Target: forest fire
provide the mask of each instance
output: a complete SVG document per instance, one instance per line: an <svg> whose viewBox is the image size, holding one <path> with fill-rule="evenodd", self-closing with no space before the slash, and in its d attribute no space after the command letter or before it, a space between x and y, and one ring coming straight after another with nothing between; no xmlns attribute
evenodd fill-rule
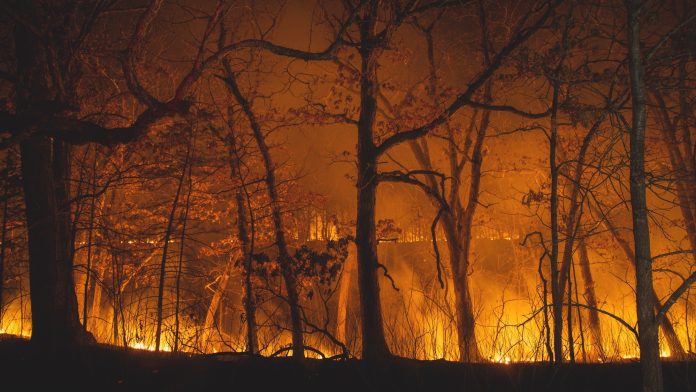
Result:
<svg viewBox="0 0 696 392"><path fill-rule="evenodd" d="M41 358L86 360L88 351L103 359L88 366L94 376L111 361L135 364L148 357L170 372L184 359L211 371L219 361L242 373L279 375L283 366L308 365L292 373L303 390L312 378L340 374L356 390L377 379L386 390L411 377L433 382L434 373L397 375L389 365L440 370L448 375L486 379L470 388L490 390L504 380L533 380L519 391L604 373L646 392L693 389L696 354L696 93L696 13L693 1L465 0L89 0L7 0L0 7L0 353L30 344L32 351L12 366L30 366ZM125 366L106 378L120 384L135 378L147 384L152 376ZM155 383L173 383L180 375L173 372ZM369 369L360 378L348 372Z"/></svg>
<svg viewBox="0 0 696 392"><path fill-rule="evenodd" d="M430 360L442 359L456 361L458 356L452 292L440 287L428 259L431 243L426 241L408 241L380 244L380 259L385 260L389 270L407 266L407 270L394 278L399 285L410 285L397 290L385 289L382 301L389 306L384 315L393 340L391 342L395 355ZM502 293L501 298L477 299L479 306L476 330L478 344L483 358L498 363L545 361L543 319L537 299L524 297L535 284L535 272L522 278L524 283L514 282L512 276L504 283L496 282L497 277L484 283L490 291ZM124 321L118 321L114 330L113 308L110 303L90 307L89 331L101 342L142 350L156 351L155 322L148 314L156 305L151 293L140 293L141 298L118 310ZM244 350L244 329L232 304L228 310L218 305L225 312L209 325L203 320L196 321L191 314L183 314L180 319L178 352L211 354ZM601 351L597 347L586 321L586 310L574 311L579 320L574 328L574 360L580 362L600 362L639 359L639 348L635 337L623 324L607 319L601 326ZM259 330L259 354L292 356L291 334L287 331L267 331ZM2 333L31 337L31 318L28 302L23 310L13 306L5 309ZM613 303L615 307L605 307L617 318L633 324L635 303L630 301L630 287L619 294L605 297L605 303ZM342 355L341 347L322 337L316 339L307 336L306 345L317 350L306 352L307 357L326 358ZM163 337L158 351L173 352L175 317L169 316L163 320ZM479 237L475 242L493 244L500 251L500 240L511 248L519 245L501 236ZM675 331L680 343L687 347L690 339L687 334L692 325L678 322ZM358 294L354 275L346 306L350 309L356 308ZM330 321L339 304L337 296L335 301L327 301L329 315L315 314L316 318L327 317ZM345 327L347 336L356 336L358 320L348 318ZM669 347L662 336L660 357L670 358ZM176 300L172 292L163 301L171 306ZM675 313L674 320L688 320L688 314ZM352 251L344 263L356 263ZM319 308L307 300L306 311ZM488 271L496 266L483 264L477 267ZM237 270L229 279L241 279ZM357 349L350 346L349 354L354 356ZM566 351L564 358L569 361L571 355ZM492 262L482 257L481 264ZM78 300L85 295L77 290ZM504 266L513 262L503 261ZM421 268L432 270L425 273ZM501 287L491 288L494 283Z"/></svg>

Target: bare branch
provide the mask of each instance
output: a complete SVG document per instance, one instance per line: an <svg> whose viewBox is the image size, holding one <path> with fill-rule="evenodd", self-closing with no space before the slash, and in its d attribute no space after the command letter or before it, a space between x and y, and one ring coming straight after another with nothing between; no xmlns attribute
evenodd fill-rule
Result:
<svg viewBox="0 0 696 392"><path fill-rule="evenodd" d="M137 24L136 29L128 46L122 66L127 85L129 89L140 102L151 108L158 105L159 101L146 90L139 82L136 69L137 58L142 50L146 36L153 22L157 16L164 2L163 0L152 0L147 9L140 18Z"/></svg>
<svg viewBox="0 0 696 392"><path fill-rule="evenodd" d="M659 311L655 318L655 322L658 323L664 318L669 310L676 302L679 298L696 280L696 272L693 272L687 279L683 281L681 285L671 294L662 306Z"/></svg>
<svg viewBox="0 0 696 392"><path fill-rule="evenodd" d="M525 42L537 31L541 28L562 0L554 0L549 2L544 13L529 27L521 29L496 56L492 59L490 64L471 82L466 90L460 94L443 112L430 122L420 127L397 133L388 138L377 147L377 151L378 155L382 155L387 150L403 142L421 137L425 135L438 126L443 124L457 112L461 108L472 103L472 99L474 95L497 70L501 67L503 62L511 53Z"/></svg>

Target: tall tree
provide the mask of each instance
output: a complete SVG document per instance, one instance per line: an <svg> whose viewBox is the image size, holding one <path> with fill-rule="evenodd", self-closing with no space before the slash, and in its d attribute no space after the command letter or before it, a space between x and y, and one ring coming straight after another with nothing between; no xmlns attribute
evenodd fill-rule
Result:
<svg viewBox="0 0 696 392"><path fill-rule="evenodd" d="M625 0L628 34L627 41L629 62L632 105L632 120L630 132L630 187L636 271L636 300L639 335L640 357L643 392L659 392L663 390L662 370L659 353L658 331L652 294L653 290L652 263L646 192L645 161L646 97L645 79L640 34L640 20L644 5L641 0Z"/></svg>
<svg viewBox="0 0 696 392"><path fill-rule="evenodd" d="M242 108L249 123L258 149L261 155L265 172L264 180L266 185L266 189L270 203L275 240L278 251L278 260L285 285L291 318L293 357L300 358L304 357L303 325L298 292L297 279L293 270L291 257L286 237L276 176L276 168L273 162L265 135L252 109L251 104L240 91L234 73L229 69L224 79L231 93Z"/></svg>
<svg viewBox="0 0 696 392"><path fill-rule="evenodd" d="M523 22L518 25L510 40L493 54L480 72L468 83L468 87L459 93L454 100L430 121L418 127L400 131L386 138L380 143L375 143L375 124L378 108L379 88L377 66L382 49L403 21L442 5L434 2L419 7L412 4L403 8L387 9L394 17L382 30L377 30L377 19L381 9L379 1L374 0L364 6L360 13L359 24L359 52L361 61L360 76L360 114L357 123L358 132L357 177L358 201L356 240L358 251L358 274L361 299L361 309L363 340L363 356L369 360L390 356L383 331L377 272L381 265L377 262L375 227L375 201L378 182L401 182L418 186L428 192L429 187L418 178L419 172L378 172L378 160L399 144L416 140L426 135L434 129L445 124L454 114L464 107L471 107L510 112L533 118L545 117L546 113L541 114L529 113L510 106L479 102L474 99L513 51L521 46L544 25L560 2L556 1L544 2L532 8L521 18ZM465 337L473 332L473 320L468 320ZM482 144L485 133L479 132L478 142ZM458 274L467 274L463 267ZM468 218L473 218L473 207ZM468 287L463 287L461 292L468 291ZM472 165L475 170L479 162ZM468 305L458 304L464 308Z"/></svg>

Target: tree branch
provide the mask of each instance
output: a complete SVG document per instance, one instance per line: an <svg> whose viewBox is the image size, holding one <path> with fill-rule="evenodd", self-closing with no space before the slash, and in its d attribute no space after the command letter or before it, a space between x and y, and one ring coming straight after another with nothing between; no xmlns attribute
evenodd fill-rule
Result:
<svg viewBox="0 0 696 392"><path fill-rule="evenodd" d="M554 0L549 2L544 13L529 27L521 29L495 57L491 61L490 65L481 72L468 87L465 91L460 94L443 112L430 122L420 127L397 133L388 138L377 147L377 154L381 155L389 149L403 142L415 139L425 135L431 130L444 123L461 108L472 103L472 99L474 95L495 72L501 67L504 60L516 49L536 32L540 29L562 0Z"/></svg>
<svg viewBox="0 0 696 392"><path fill-rule="evenodd" d="M693 272L688 278L684 280L680 286L673 292L663 304L655 318L655 322L658 323L664 318L669 310L676 302L679 298L696 280L696 272Z"/></svg>
<svg viewBox="0 0 696 392"><path fill-rule="evenodd" d="M407 172L394 171L379 173L377 177L377 181L382 182L396 182L414 185L420 188L429 196L434 199L437 204L439 204L440 208L449 211L449 205L442 194L445 192L439 192L423 182L412 176L421 174L436 176L441 178L444 182L445 176L441 173L430 170L416 170Z"/></svg>
<svg viewBox="0 0 696 392"><path fill-rule="evenodd" d="M14 114L4 111L0 112L0 131L8 132L17 138L23 138L35 134L59 138L73 145L79 145L89 143L97 143L107 146L128 143L142 136L154 125L159 121L165 118L188 113L191 103L184 101L157 105L144 111L131 126L125 127L108 128L89 121L67 117L56 114L31 113L25 114Z"/></svg>

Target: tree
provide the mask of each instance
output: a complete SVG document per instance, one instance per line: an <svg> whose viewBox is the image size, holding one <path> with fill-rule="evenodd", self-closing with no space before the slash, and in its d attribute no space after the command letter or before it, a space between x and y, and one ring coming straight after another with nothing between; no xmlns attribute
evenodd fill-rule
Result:
<svg viewBox="0 0 696 392"><path fill-rule="evenodd" d="M358 209L356 223L356 243L357 247L359 288L361 299L361 310L363 357L367 359L378 359L390 356L383 331L377 272L381 265L377 262L375 227L375 212L376 190L379 182L392 181L408 183L427 189L427 185L415 177L419 173L378 173L378 160L399 144L415 140L424 136L437 127L442 125L463 107L480 107L496 110L525 113L510 106L499 106L473 101L475 96L511 53L542 27L559 2L544 2L537 8L532 8L521 20L526 21L534 14L539 13L528 25L521 24L513 37L491 57L485 67L450 104L430 121L421 126L401 131L387 137L380 143L375 143L375 126L378 108L379 88L377 67L382 49L403 21L442 5L432 2L417 8L412 4L403 8L399 5L383 11L379 1L374 0L362 7L359 16L359 36L357 40L361 63L360 72L360 101L359 118L356 125L358 133L357 168ZM380 13L387 11L394 15L384 29L377 30L377 18Z"/></svg>
<svg viewBox="0 0 696 392"><path fill-rule="evenodd" d="M15 27L16 91L21 91L16 100L16 114L4 112L2 116L3 129L16 135L38 128L37 132L20 143L22 176L28 228L32 311L32 340L38 347L55 350L93 342L80 323L72 274L73 246L70 197L70 145L66 138L54 137L62 131L72 131L68 138L74 138L70 142L82 143L86 141L111 139L113 135L92 123L74 120L74 108L77 103L76 84L80 76L80 64L74 52L84 43L84 34L90 30L103 5L99 5L89 14L86 8L76 7L70 18L47 24L48 30L43 36L38 26L24 24L24 20L44 20L47 15L31 6L6 4L7 10L18 19ZM55 9L43 12L60 12L66 4L54 3ZM145 124L155 119L147 115ZM139 127L139 133L149 126Z"/></svg>
<svg viewBox="0 0 696 392"><path fill-rule="evenodd" d="M441 184L436 174L427 174L428 193L439 211L434 226L441 220L448 246L450 268L453 274L453 278L456 302L459 360L465 362L482 360L475 334L475 318L469 283L469 272L473 217L479 202L479 190L482 172L484 142L490 121L490 111L485 109L479 118L475 109L463 143L457 143L455 131L450 124L445 125L449 159L449 172L452 179L448 196L440 191ZM426 39L429 68L429 93L436 106L440 104L438 94L436 68L434 54L432 30L435 26L435 21L422 30ZM420 140L410 141L410 146L420 165L427 171L435 173L430 157L431 153L426 138ZM481 29L481 44L485 67L490 64L490 40L483 2L479 2L479 9ZM470 166L469 187L467 191L462 190L462 174L468 162ZM491 104L492 81L488 81L484 90L483 104ZM466 203L462 205L462 196L469 194Z"/></svg>
<svg viewBox="0 0 696 392"><path fill-rule="evenodd" d="M627 39L629 60L632 106L632 120L630 134L630 186L636 271L636 301L639 333L640 357L643 392L658 392L663 390L662 370L660 362L657 323L655 316L653 298L652 263L645 183L645 149L646 103L647 97L645 85L640 33L640 17L643 4L640 0L626 0L628 37Z"/></svg>
<svg viewBox="0 0 696 392"><path fill-rule="evenodd" d="M148 32L164 4L164 0L152 0L141 15L129 40L122 65L123 77L128 90L145 109L129 125L121 127L107 127L79 116L78 82L83 75L78 54L97 21L114 4L101 2L94 5L57 2L46 8L41 4L8 3L2 5L15 23L15 46L16 74L9 78L15 82L15 90L22 93L17 95L14 111L5 110L0 113L0 129L15 138L21 139L22 173L29 239L30 276L32 281L33 341L44 348L69 347L92 341L80 325L72 274L72 244L70 215L69 158L71 145L94 143L110 146L133 142L165 119L171 119L188 113L192 105L189 97L192 88L205 70L229 53L241 48L258 47L283 55L304 55L310 58L321 58L335 50L336 44L330 45L325 52L309 53L285 48L260 40L250 39L232 43L218 52L205 57L207 40L224 11L223 2L219 2L209 19L192 66L174 87L172 97L164 102L152 95L140 82L137 68L144 50ZM64 13L70 17L48 19L47 15Z"/></svg>

